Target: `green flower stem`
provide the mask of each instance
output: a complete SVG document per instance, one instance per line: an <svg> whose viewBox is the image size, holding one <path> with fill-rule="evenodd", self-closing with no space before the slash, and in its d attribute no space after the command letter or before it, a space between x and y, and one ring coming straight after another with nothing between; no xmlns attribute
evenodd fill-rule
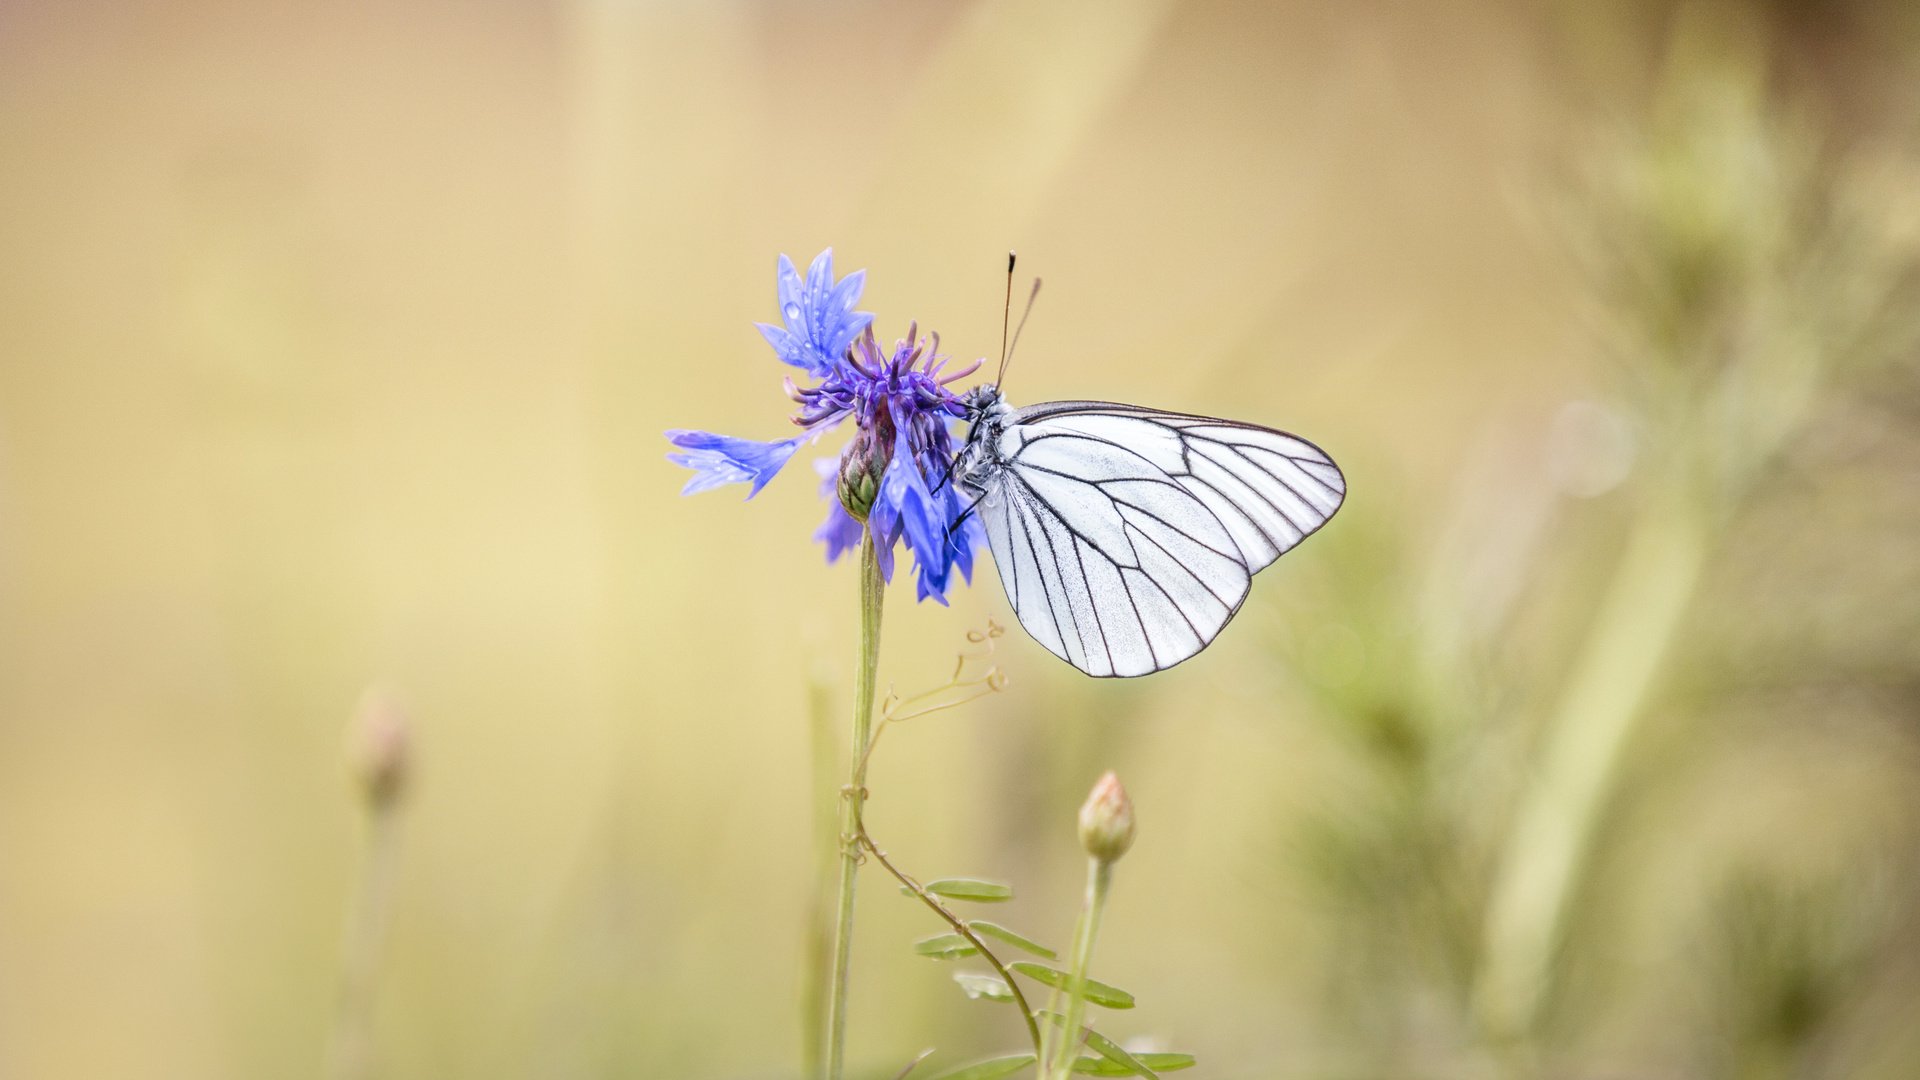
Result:
<svg viewBox="0 0 1920 1080"><path fill-rule="evenodd" d="M374 1074L372 1027L377 970L382 957L398 867L398 808L392 799L374 800L369 819L369 850L347 924L341 960L341 974L333 1028L330 1037L327 1075L335 1080L365 1080Z"/></svg>
<svg viewBox="0 0 1920 1080"><path fill-rule="evenodd" d="M806 922L806 964L801 991L802 1066L808 1080L825 1080L828 984L834 950L833 893L838 861L833 858L838 832L838 803L822 800L817 802L813 822L814 854L818 861L818 874L811 893ZM816 791L832 787L835 778L837 744L830 715L832 681L826 672L815 669L810 677L808 698L811 745L811 778Z"/></svg>
<svg viewBox="0 0 1920 1080"><path fill-rule="evenodd" d="M837 933L830 988L826 1074L829 1080L843 1080L845 1067L846 1015L854 918L856 877L862 854L858 840L863 833L863 809L868 745L870 741L876 685L884 585L871 532L862 536L860 560L861 643L857 670L848 786L842 793L840 872L837 913Z"/></svg>
<svg viewBox="0 0 1920 1080"><path fill-rule="evenodd" d="M1064 1023L1054 1046L1047 1075L1062 1080L1068 1080L1080 1046L1085 1010L1085 990L1096 938L1111 880L1112 862L1092 857L1089 861L1089 872L1084 905L1074 935Z"/></svg>

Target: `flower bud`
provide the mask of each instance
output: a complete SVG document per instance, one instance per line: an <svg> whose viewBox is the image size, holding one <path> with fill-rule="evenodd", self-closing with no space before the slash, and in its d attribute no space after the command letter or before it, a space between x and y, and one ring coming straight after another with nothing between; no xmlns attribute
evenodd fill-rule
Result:
<svg viewBox="0 0 1920 1080"><path fill-rule="evenodd" d="M1135 834L1135 826L1130 799L1115 774L1108 770L1096 784L1079 813L1079 836L1084 848L1092 858L1104 863L1114 862L1130 848Z"/></svg>
<svg viewBox="0 0 1920 1080"><path fill-rule="evenodd" d="M411 754L407 720L397 702L389 695L377 688L364 694L350 727L348 751L349 767L364 793L369 805L382 810L396 801L405 786Z"/></svg>
<svg viewBox="0 0 1920 1080"><path fill-rule="evenodd" d="M862 429L842 455L837 484L837 494L847 513L857 521L865 522L879 491L880 483L891 455L891 441L878 438L874 430Z"/></svg>

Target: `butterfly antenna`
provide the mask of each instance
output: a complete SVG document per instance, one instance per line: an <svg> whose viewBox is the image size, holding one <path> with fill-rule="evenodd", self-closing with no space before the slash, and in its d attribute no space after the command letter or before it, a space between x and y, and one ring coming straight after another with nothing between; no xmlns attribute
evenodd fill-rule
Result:
<svg viewBox="0 0 1920 1080"><path fill-rule="evenodd" d="M1011 287L1017 252L1010 250L1008 260L1005 301L1003 309L1003 323L1002 350L999 367L994 382L997 387L1005 370L1008 357L1008 327L1010 319Z"/></svg>
<svg viewBox="0 0 1920 1080"><path fill-rule="evenodd" d="M995 381L995 387L1001 387L1006 368L1017 348L1019 338L1029 316L1042 284L1041 279L1035 278L1021 321L1014 329L1012 340L1003 358L999 373Z"/></svg>

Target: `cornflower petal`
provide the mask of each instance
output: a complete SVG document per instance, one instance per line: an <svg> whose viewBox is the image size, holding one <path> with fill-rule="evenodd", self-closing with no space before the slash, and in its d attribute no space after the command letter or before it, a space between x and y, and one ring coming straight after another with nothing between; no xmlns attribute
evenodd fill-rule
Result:
<svg viewBox="0 0 1920 1080"><path fill-rule="evenodd" d="M818 254L809 266L805 283L805 304L816 311L824 309L827 294L832 286L832 250L828 247Z"/></svg>
<svg viewBox="0 0 1920 1080"><path fill-rule="evenodd" d="M777 261L777 294L783 320L794 333L800 333L804 324L799 317L803 309L804 285L794 265L788 256L781 254ZM830 259L830 251L821 253Z"/></svg>
<svg viewBox="0 0 1920 1080"><path fill-rule="evenodd" d="M843 555L857 547L861 539L863 528L860 522L849 515L838 500L834 499L831 503L827 518L813 534L813 539L822 542L826 549L826 561L830 564L835 562Z"/></svg>
<svg viewBox="0 0 1920 1080"><path fill-rule="evenodd" d="M814 259L803 279L788 256L780 256L777 265L777 291L783 326L756 324L781 361L804 369L819 379L829 376L851 342L872 322L872 314L852 311L864 287L865 273L860 270L835 285L830 247Z"/></svg>
<svg viewBox="0 0 1920 1080"><path fill-rule="evenodd" d="M876 560L884 581L891 583L894 566L893 552L900 536L900 521L896 510L877 497L869 514L867 527L873 533Z"/></svg>
<svg viewBox="0 0 1920 1080"><path fill-rule="evenodd" d="M872 513L903 538L916 563L916 592L919 599L933 598L945 606L945 592L953 565L945 538L948 530L947 501L931 492L922 453L916 452L909 433L913 428L910 406L896 401L890 405L895 426L895 445Z"/></svg>
<svg viewBox="0 0 1920 1080"><path fill-rule="evenodd" d="M693 470L695 474L682 489L682 495L694 494L731 483L746 482L751 484L747 498L751 499L778 473L801 445L813 437L811 432L787 439L764 442L689 430L673 430L666 433L669 441L686 452L667 455L669 461Z"/></svg>
<svg viewBox="0 0 1920 1080"><path fill-rule="evenodd" d="M850 275L839 284L827 298L821 348L828 357L837 358L844 355L851 344L873 322L873 314L852 311L864 287L865 271L861 270Z"/></svg>
<svg viewBox="0 0 1920 1080"><path fill-rule="evenodd" d="M822 542L826 548L826 560L830 565L859 544L863 530L861 523L846 512L837 495L838 462L830 457L814 461L815 472L820 476L820 494L829 501L829 511L826 519L813 535L813 539Z"/></svg>
<svg viewBox="0 0 1920 1080"><path fill-rule="evenodd" d="M892 458L883 479L880 497L896 509L907 545L920 562L932 548L930 493L910 447L905 429L898 429Z"/></svg>
<svg viewBox="0 0 1920 1080"><path fill-rule="evenodd" d="M811 363L804 348L804 341L783 328L764 323L755 323L756 327L781 360L793 366L811 369Z"/></svg>

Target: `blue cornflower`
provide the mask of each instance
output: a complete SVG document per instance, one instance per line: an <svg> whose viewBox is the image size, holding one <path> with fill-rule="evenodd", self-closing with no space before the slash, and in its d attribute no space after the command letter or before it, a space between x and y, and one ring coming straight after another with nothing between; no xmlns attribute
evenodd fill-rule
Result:
<svg viewBox="0 0 1920 1080"><path fill-rule="evenodd" d="M785 255L778 262L778 290L783 326L758 325L781 361L804 370L819 382L802 389L789 377L786 392L800 406L792 421L805 430L791 439L763 442L684 430L668 431L668 440L681 450L668 458L695 471L682 493L689 494L736 482L750 483L750 499L788 462L801 445L851 417L858 431L837 462L821 462L822 492L832 498L828 518L815 533L831 563L858 543L864 529L871 531L882 574L891 581L894 545L903 540L915 558L917 595L944 603L955 569L970 582L974 550L985 538L949 478L955 447L952 426L967 415L964 403L947 386L979 369L979 361L948 373L936 333L923 340L914 324L889 352L880 347L871 328L873 315L853 310L865 283L864 270L834 282L830 248L812 262L804 280Z"/></svg>

